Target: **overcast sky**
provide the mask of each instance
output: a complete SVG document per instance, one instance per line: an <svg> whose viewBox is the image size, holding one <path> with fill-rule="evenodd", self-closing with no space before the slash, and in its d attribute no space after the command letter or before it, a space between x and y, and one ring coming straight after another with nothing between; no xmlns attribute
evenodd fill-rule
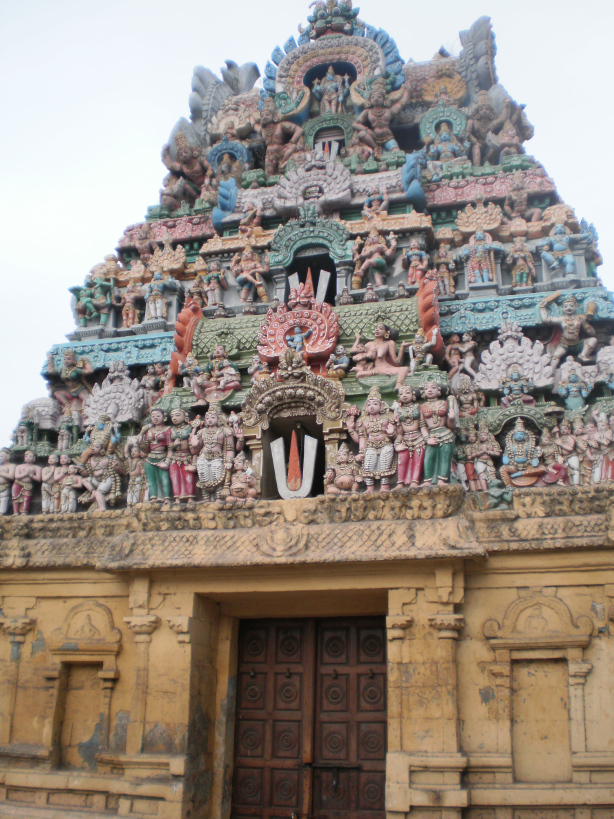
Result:
<svg viewBox="0 0 614 819"><path fill-rule="evenodd" d="M189 116L188 99L193 65L202 64L218 73L225 59L256 62L262 72L272 50L306 23L308 2L236 0L228 4L205 0L29 0L2 0L0 16L0 97L1 135L0 208L3 378L0 405L0 445L7 445L24 403L47 393L40 372L47 350L74 327L67 288L81 282L90 268L115 248L125 227L142 220L148 205L156 204L164 171L159 153L178 117ZM395 39L403 60L429 60L441 45L458 54L458 33L486 13L492 17L498 50L496 62L500 80L517 102L523 102L537 133L526 149L545 165L565 201L597 228L605 263L600 272L606 286L614 286L610 263L614 254L609 197L614 189L611 40L614 6L604 0L582 4L569 0L482 0L414 0L364 1L359 15L365 22L388 31Z"/></svg>

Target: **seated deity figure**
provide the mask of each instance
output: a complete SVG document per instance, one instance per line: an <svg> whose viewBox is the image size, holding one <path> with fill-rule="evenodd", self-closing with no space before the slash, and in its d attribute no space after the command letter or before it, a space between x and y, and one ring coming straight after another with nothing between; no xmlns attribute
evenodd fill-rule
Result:
<svg viewBox="0 0 614 819"><path fill-rule="evenodd" d="M267 176L273 176L283 171L291 157L299 151L304 145L304 131L299 125L287 121L283 121L281 112L277 108L272 97L267 97L263 104L263 108L260 114L259 122L255 122L255 130L260 132L266 145L265 164L265 172Z"/></svg>
<svg viewBox="0 0 614 819"><path fill-rule="evenodd" d="M564 224L556 224L550 237L538 245L542 258L553 273L562 271L564 275L572 276L577 273L575 258L572 249L572 245L580 241L586 241L591 238L590 234L584 233L577 235L570 234Z"/></svg>
<svg viewBox="0 0 614 819"><path fill-rule="evenodd" d="M556 391L564 400L567 410L571 412L582 410L586 407L586 400L591 391L590 385L584 380L576 367L572 366L569 370L566 377L562 378L557 386Z"/></svg>
<svg viewBox="0 0 614 819"><path fill-rule="evenodd" d="M220 344L216 344L210 357L210 361L204 366L204 374L209 380L207 386L207 394L211 390L229 391L235 389L240 389L241 385L240 380L240 374L237 365L229 359L224 345Z"/></svg>
<svg viewBox="0 0 614 819"><path fill-rule="evenodd" d="M344 441L338 448L335 459L335 465L328 468L325 475L325 493L333 495L347 495L353 492L357 492L360 484L360 470L353 455Z"/></svg>
<svg viewBox="0 0 614 819"><path fill-rule="evenodd" d="M397 353L395 341L398 337L398 331L383 323L377 323L375 330L375 339L362 344L359 332L356 335L355 344L349 351L356 365L352 369L358 378L370 376L376 374L397 376L397 388L402 384L409 371L409 367L402 365L405 350L407 343L403 341Z"/></svg>
<svg viewBox="0 0 614 819"><path fill-rule="evenodd" d="M598 342L595 330L590 323L596 311L596 305L593 301L589 303L586 314L578 313L578 302L574 295L567 296L562 305L562 316L553 316L548 313L548 305L559 297L558 291L540 302L540 315L543 322L561 328L562 332L552 356L552 367L554 371L568 354L575 355L581 363L589 363L593 359ZM584 333L585 339L581 338Z"/></svg>
<svg viewBox="0 0 614 819"><path fill-rule="evenodd" d="M337 113L349 94L350 88L350 78L347 73L343 76L336 74L332 65L330 65L322 81L317 79L313 82L312 89L312 93L320 103L320 115L333 114Z"/></svg>
<svg viewBox="0 0 614 819"><path fill-rule="evenodd" d="M229 493L226 500L233 502L247 502L252 501L258 497L260 489L258 481L246 457L245 453L242 451L233 459L233 470L230 478Z"/></svg>
<svg viewBox="0 0 614 819"><path fill-rule="evenodd" d="M501 404L505 409L518 402L522 404L531 406L535 405L535 398L530 394L534 388L533 384L527 377L522 374L522 371L518 364L513 364L509 369L505 378L500 379L500 390L502 394Z"/></svg>
<svg viewBox="0 0 614 819"><path fill-rule="evenodd" d="M373 81L368 100L368 105L353 124L353 128L357 131L359 140L371 149L376 157L381 157L383 151L392 151L399 147L390 127L392 120L403 108L409 97L408 89L404 89L401 98L395 103L387 106L387 97L385 89L385 81L381 78L377 78Z"/></svg>
<svg viewBox="0 0 614 819"><path fill-rule="evenodd" d="M534 485L545 472L545 468L541 462L541 451L537 445L535 434L526 428L522 418L517 418L514 429L507 433L500 471L501 478L507 487L525 487Z"/></svg>
<svg viewBox="0 0 614 819"><path fill-rule="evenodd" d="M365 201L361 214L366 221L371 221L372 219L385 217L387 215L389 206L389 198L386 188L382 192L378 187L373 187L370 192Z"/></svg>
<svg viewBox="0 0 614 819"><path fill-rule="evenodd" d="M183 385L184 389L191 390L196 399L196 404L203 405L207 403L204 392L209 380L195 358L192 353L188 353L184 361L179 363L179 374L183 376Z"/></svg>
<svg viewBox="0 0 614 819"><path fill-rule="evenodd" d="M555 484L563 486L569 484L568 473L560 448L549 429L545 427L541 435L539 445L546 470L540 477L537 482L536 486L547 486Z"/></svg>
<svg viewBox="0 0 614 819"><path fill-rule="evenodd" d="M396 471L396 461L394 445L396 434L396 424L388 406L382 401L379 388L372 387L365 402L364 408L357 422L353 414L348 415L347 427L349 435L359 446L359 451L355 461L362 465L360 474L366 486L366 493L375 492L375 482L380 481L380 491L384 493L390 490L390 478Z"/></svg>
<svg viewBox="0 0 614 819"><path fill-rule="evenodd" d="M325 366L329 377L337 379L341 379L345 378L349 369L351 362L344 345L338 344L331 354Z"/></svg>
<svg viewBox="0 0 614 819"><path fill-rule="evenodd" d="M107 509L107 504L114 505L121 496L121 476L124 472L122 461L115 456L114 449L118 441L112 438L106 450L100 441L92 440L89 447L90 453L84 463L85 471L82 482L87 492L78 499L80 503L95 502L99 510L103 511Z"/></svg>
<svg viewBox="0 0 614 819"><path fill-rule="evenodd" d="M431 175L431 181L436 182L441 180L441 176L444 164L451 163L458 164L458 161L466 161L468 142L467 146L463 146L454 134L448 122L445 121L440 124L438 134L434 141L428 145L427 154L427 169Z"/></svg>
<svg viewBox="0 0 614 819"><path fill-rule="evenodd" d="M173 174L175 179L184 179L182 195L184 199L191 208L199 198L205 198L206 194L211 188L214 175L212 167L202 155L201 150L198 146L190 144L184 134L180 133L176 137L176 160L172 159L169 145L164 146L162 152L162 160L167 169Z"/></svg>

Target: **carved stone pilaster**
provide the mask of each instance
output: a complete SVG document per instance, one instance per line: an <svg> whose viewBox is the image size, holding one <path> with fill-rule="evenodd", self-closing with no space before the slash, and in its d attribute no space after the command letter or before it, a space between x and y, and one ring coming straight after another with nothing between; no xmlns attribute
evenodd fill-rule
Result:
<svg viewBox="0 0 614 819"><path fill-rule="evenodd" d="M149 614L141 614L125 617L124 621L133 632L136 645L134 675L131 703L131 717L127 732L127 742L126 749L129 754L141 754L142 748L147 695L149 648L152 633L160 626L160 619L157 615Z"/></svg>
<svg viewBox="0 0 614 819"><path fill-rule="evenodd" d="M15 705L21 652L21 646L24 642L26 634L34 627L35 620L26 616L1 618L0 622L4 630L9 636L11 645L10 660L6 668L5 685L6 698L1 711L3 716L0 728L0 744L5 745L10 744L13 717Z"/></svg>
<svg viewBox="0 0 614 819"><path fill-rule="evenodd" d="M174 616L165 618L171 629L177 636L177 641L180 643L190 643L191 637L190 630L191 618L187 616Z"/></svg>
<svg viewBox="0 0 614 819"><path fill-rule="evenodd" d="M431 626L437 630L439 639L452 639L456 640L458 637L458 632L464 627L464 616L461 614L456 614L452 612L439 612L428 617Z"/></svg>
<svg viewBox="0 0 614 819"><path fill-rule="evenodd" d="M409 636L408 632L414 621L414 617L410 615L401 615L397 616L388 616L386 619L387 637L388 641L393 641L404 640Z"/></svg>

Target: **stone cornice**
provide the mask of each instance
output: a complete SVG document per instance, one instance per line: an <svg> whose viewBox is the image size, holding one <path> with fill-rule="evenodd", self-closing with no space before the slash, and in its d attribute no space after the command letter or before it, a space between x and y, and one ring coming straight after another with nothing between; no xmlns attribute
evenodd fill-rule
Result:
<svg viewBox="0 0 614 819"><path fill-rule="evenodd" d="M136 568L222 567L267 565L352 563L416 559L451 559L478 557L497 552L600 548L614 544L614 486L604 485L594 487L515 490L511 510L479 511L458 486L416 490L398 494L348 497L325 496L289 501L258 501L246 506L197 503L183 508L142 505L133 509L51 516L7 517L0 521L0 568L88 567L103 570L132 570ZM15 561L17 551L23 559Z"/></svg>

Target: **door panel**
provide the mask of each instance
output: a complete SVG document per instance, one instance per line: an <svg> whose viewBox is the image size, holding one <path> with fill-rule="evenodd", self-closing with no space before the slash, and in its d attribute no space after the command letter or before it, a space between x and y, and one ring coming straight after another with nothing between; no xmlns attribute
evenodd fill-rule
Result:
<svg viewBox="0 0 614 819"><path fill-rule="evenodd" d="M346 619L242 622L239 643L238 691L232 819L289 819L293 813L303 819L383 819L386 740L386 707L385 618Z"/></svg>

